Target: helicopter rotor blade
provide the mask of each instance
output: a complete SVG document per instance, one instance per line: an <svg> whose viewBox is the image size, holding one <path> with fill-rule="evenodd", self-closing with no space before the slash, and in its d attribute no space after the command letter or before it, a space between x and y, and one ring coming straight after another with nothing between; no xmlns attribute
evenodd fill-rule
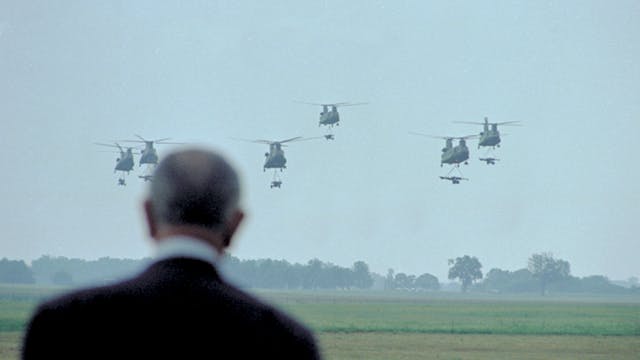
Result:
<svg viewBox="0 0 640 360"><path fill-rule="evenodd" d="M367 102L358 102L356 103L345 102L341 103L333 104L331 105L343 107L346 106L354 106L365 105L369 103Z"/></svg>
<svg viewBox="0 0 640 360"><path fill-rule="evenodd" d="M297 136L297 137L292 138L280 141L277 141L277 143L281 143L280 144L288 142L297 141L301 140L302 138L301 136Z"/></svg>
<svg viewBox="0 0 640 360"><path fill-rule="evenodd" d="M232 137L231 139L238 141L240 141L253 143L270 144L274 142L269 140L256 139L258 140L253 139L235 138Z"/></svg>
<svg viewBox="0 0 640 360"><path fill-rule="evenodd" d="M479 135L466 135L468 136L457 137L453 137L453 139L461 140L474 139L479 137Z"/></svg>
<svg viewBox="0 0 640 360"><path fill-rule="evenodd" d="M486 123L479 122L475 122L459 121L453 121L453 123L466 124L483 125ZM489 124L491 124L490 122Z"/></svg>
<svg viewBox="0 0 640 360"><path fill-rule="evenodd" d="M504 122L499 122L495 123L487 122L486 124L489 125L502 125L517 126L521 126L520 121L508 121ZM484 125L486 123L482 122L477 122L459 121L453 121L453 123L465 124Z"/></svg>
<svg viewBox="0 0 640 360"><path fill-rule="evenodd" d="M296 103L309 105L318 106L328 106L330 105L318 103L306 102L295 100L292 102Z"/></svg>
<svg viewBox="0 0 640 360"><path fill-rule="evenodd" d="M168 140L172 139L170 138L164 138L160 139L152 140L150 141L154 143L158 143Z"/></svg>
<svg viewBox="0 0 640 360"><path fill-rule="evenodd" d="M120 147L113 144L101 143L96 142L96 143L93 144L97 145L111 147L115 148L119 148Z"/></svg>
<svg viewBox="0 0 640 360"><path fill-rule="evenodd" d="M144 142L146 142L148 141L141 136L137 134L135 134L133 135L137 137Z"/></svg>

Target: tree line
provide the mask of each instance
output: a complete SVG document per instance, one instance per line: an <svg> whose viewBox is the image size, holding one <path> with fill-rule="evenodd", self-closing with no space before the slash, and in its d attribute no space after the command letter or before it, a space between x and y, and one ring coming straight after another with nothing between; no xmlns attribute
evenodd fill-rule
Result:
<svg viewBox="0 0 640 360"><path fill-rule="evenodd" d="M384 277L371 272L367 263L358 260L349 267L343 267L317 259L313 259L304 264L272 259L244 260L227 254L218 266L223 276L244 287L251 288L284 289L383 289L391 291L439 291L443 287L438 278L431 274L412 275L401 272L395 273L391 268ZM536 292L540 294L568 292L583 293L640 293L637 279L629 281L630 289L614 284L606 277L597 275L580 278L572 276L569 261L557 259L550 253L537 253L530 257L525 268L513 271L493 268L483 276L481 261L475 257L467 255L449 260L448 280L458 281L462 292L471 291L497 293L531 293ZM137 259L119 259L106 257L95 260L88 260L59 257L43 256L28 265L23 260L11 260L4 258L0 260L0 283L25 284L45 284L67 286L80 286L88 284L107 283L122 279L142 270L152 262L151 258Z"/></svg>
<svg viewBox="0 0 640 360"><path fill-rule="evenodd" d="M581 278L572 276L569 261L554 258L553 254L548 252L532 254L528 260L527 267L514 271L503 270L496 268L491 269L484 278L481 270L482 265L478 259L467 255L449 260L449 279L459 279L461 283L461 289L464 293L469 290L497 293L528 293L537 292L543 296L550 292L559 293L608 293L613 294L640 293L640 289L635 278L630 279L631 288L629 289L612 283L607 277L600 275L589 276ZM484 281L477 282L480 278Z"/></svg>

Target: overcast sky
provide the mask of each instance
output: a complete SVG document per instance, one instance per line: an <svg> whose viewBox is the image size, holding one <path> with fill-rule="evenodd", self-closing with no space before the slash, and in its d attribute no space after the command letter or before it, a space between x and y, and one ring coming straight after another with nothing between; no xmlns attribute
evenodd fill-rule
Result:
<svg viewBox="0 0 640 360"><path fill-rule="evenodd" d="M495 267L510 270L526 267L530 254L546 251L570 262L573 275L603 274L617 280L639 275L640 179L636 145L640 128L640 1L508 1L492 2L460 1L197 1L185 2L129 1L4 1L0 3L0 161L2 165L0 257L30 261L45 254L92 259L103 257L141 258L152 254L139 207L146 188L134 172L128 176L126 187L116 186L115 156L92 144L141 136L152 139L165 137L219 149L230 158L242 175L247 218L230 252L241 258L274 258L305 263L313 257L347 267L362 259L376 272L432 273L445 281L448 259L468 254L480 258L485 273ZM523 127L504 127L503 147L490 153L470 140L471 160L461 171L470 180L456 186L438 178L449 170L440 166L441 140L411 136L410 131L449 136L477 134L481 126L456 124L452 121L481 121L487 115L491 121L522 121ZM269 189L272 173L261 171L266 145L234 141L230 138L281 140L296 136L321 136L326 130L318 127L319 107L297 104L293 100L316 102L364 101L369 105L341 108L341 125L334 129L335 141L319 140L295 143L285 149L289 166L282 174L282 189ZM476 159L489 154L502 160L490 167ZM158 146L161 155L176 147Z"/></svg>

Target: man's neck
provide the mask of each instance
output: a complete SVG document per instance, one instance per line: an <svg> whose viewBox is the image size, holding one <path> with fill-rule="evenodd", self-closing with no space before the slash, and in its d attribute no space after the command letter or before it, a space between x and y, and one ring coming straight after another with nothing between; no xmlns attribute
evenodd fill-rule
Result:
<svg viewBox="0 0 640 360"><path fill-rule="evenodd" d="M201 260L215 265L220 255L213 247L197 238L183 235L175 235L177 236L166 237L156 243L154 258L156 261L160 261L175 258L187 258Z"/></svg>
<svg viewBox="0 0 640 360"><path fill-rule="evenodd" d="M223 241L221 236L218 232L202 227L190 225L165 225L159 226L153 237L158 244L168 239L179 237L186 237L191 238L213 248L218 254L222 254L224 251Z"/></svg>

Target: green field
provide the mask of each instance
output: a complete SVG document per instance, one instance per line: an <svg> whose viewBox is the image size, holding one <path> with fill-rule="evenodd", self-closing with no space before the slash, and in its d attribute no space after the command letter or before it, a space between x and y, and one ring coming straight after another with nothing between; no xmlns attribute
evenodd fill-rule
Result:
<svg viewBox="0 0 640 360"><path fill-rule="evenodd" d="M604 296L524 297L475 294L427 293L423 294L368 292L259 291L259 296L277 304L303 321L315 331L326 359L511 359L515 358L530 359L640 359L640 297L612 297ZM20 340L28 316L40 299L60 291L56 288L18 287L0 287L0 359L17 358Z"/></svg>

